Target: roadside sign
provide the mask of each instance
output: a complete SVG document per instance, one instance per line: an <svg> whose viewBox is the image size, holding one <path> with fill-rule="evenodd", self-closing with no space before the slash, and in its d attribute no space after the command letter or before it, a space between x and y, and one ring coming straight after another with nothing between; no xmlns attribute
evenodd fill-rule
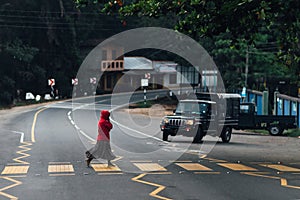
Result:
<svg viewBox="0 0 300 200"><path fill-rule="evenodd" d="M72 81L72 85L78 85L78 78L73 78Z"/></svg>
<svg viewBox="0 0 300 200"><path fill-rule="evenodd" d="M143 87L147 87L148 85L148 79L141 79L141 86Z"/></svg>
<svg viewBox="0 0 300 200"><path fill-rule="evenodd" d="M150 79L151 78L151 74L149 73L145 73L145 79Z"/></svg>
<svg viewBox="0 0 300 200"><path fill-rule="evenodd" d="M55 79L48 79L48 85L52 87L53 86L55 85Z"/></svg>
<svg viewBox="0 0 300 200"><path fill-rule="evenodd" d="M97 80L96 81L96 77L92 77L91 79L90 77L90 83L92 84L96 84Z"/></svg>

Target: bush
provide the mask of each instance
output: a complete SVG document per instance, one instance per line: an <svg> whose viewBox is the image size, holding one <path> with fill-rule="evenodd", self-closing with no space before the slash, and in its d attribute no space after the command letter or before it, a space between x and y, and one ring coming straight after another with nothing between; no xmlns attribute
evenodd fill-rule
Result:
<svg viewBox="0 0 300 200"><path fill-rule="evenodd" d="M3 107L9 107L11 106L13 102L13 98L11 94L5 91L4 92L0 94L0 106Z"/></svg>
<svg viewBox="0 0 300 200"><path fill-rule="evenodd" d="M287 136L294 137L299 137L300 135L300 129L299 128L297 129L293 129L289 130L286 132Z"/></svg>

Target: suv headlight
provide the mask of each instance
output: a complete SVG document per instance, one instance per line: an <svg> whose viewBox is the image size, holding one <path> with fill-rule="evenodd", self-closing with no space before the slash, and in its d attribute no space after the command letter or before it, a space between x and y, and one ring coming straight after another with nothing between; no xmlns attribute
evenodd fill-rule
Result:
<svg viewBox="0 0 300 200"><path fill-rule="evenodd" d="M194 120L187 120L186 123L186 125L193 125L194 124Z"/></svg>
<svg viewBox="0 0 300 200"><path fill-rule="evenodd" d="M169 119L165 117L166 118L163 118L162 122L165 124L169 123Z"/></svg>

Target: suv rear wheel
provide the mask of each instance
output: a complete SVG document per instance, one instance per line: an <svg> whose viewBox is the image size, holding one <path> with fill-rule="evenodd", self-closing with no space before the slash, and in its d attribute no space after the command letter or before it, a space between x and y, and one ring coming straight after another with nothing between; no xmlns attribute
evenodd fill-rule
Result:
<svg viewBox="0 0 300 200"><path fill-rule="evenodd" d="M283 130L280 126L276 125L272 125L269 127L269 131L270 135L277 136L282 135L283 131Z"/></svg>

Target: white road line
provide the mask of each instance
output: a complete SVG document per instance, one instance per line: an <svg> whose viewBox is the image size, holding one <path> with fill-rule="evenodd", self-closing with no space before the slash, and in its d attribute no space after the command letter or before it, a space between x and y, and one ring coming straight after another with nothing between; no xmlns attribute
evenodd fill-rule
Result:
<svg viewBox="0 0 300 200"><path fill-rule="evenodd" d="M132 131L139 134L148 137L146 138L151 138L160 142L164 142L164 143L168 144L168 142L166 142L158 138L144 133L131 128L119 123L116 121L112 119L111 120L111 121L119 126L131 131Z"/></svg>
<svg viewBox="0 0 300 200"><path fill-rule="evenodd" d="M20 143L23 143L24 141L24 133L23 132L13 131L11 132L16 133L21 135L20 139Z"/></svg>
<svg viewBox="0 0 300 200"><path fill-rule="evenodd" d="M164 141L156 137L149 135L148 135L144 133L133 129L129 127L119 123L116 121L112 119L111 120L111 121L119 126L120 126L126 129L137 133L141 135L145 136L149 138L151 138L160 142L162 142L166 144L168 144L168 142L166 141ZM112 112L129 104L122 104L124 105L116 106L116 107L111 109L110 112ZM137 101L135 102L130 102L133 103L140 102L142 101ZM150 98L149 100L151 100Z"/></svg>
<svg viewBox="0 0 300 200"><path fill-rule="evenodd" d="M98 103L103 102L108 100L106 99L104 100L102 100L100 101L87 104L82 104L81 106L74 108L71 112L70 110L67 114L71 124L79 131L79 133L89 140L93 142L97 141L96 140L92 138L79 128L76 124L74 120L73 120L71 115L72 113L73 112L84 107L86 107L92 105L96 103Z"/></svg>
<svg viewBox="0 0 300 200"><path fill-rule="evenodd" d="M164 141L158 138L144 133L133 129L129 127L119 123L116 121L112 119L111 120L112 122L117 125L131 131L147 137L147 138L151 138L157 141L162 142L165 144L169 144L168 143L167 141ZM79 132L85 137L89 140L94 142L95 140L89 136L83 131L79 128L71 117L70 121ZM90 105L98 103L105 101L108 101L106 100L108 99L104 100L87 104L84 104L80 106L75 108L71 111L68 112L68 115L71 116L71 113L75 111L84 107L90 106ZM122 105L116 106L116 107L109 110L111 112L112 112L129 104L124 104ZM137 102L141 102L139 101L135 101ZM131 103L135 103L135 102L131 102ZM154 99L156 98L151 98ZM151 100L150 98L149 100Z"/></svg>
<svg viewBox="0 0 300 200"><path fill-rule="evenodd" d="M80 130L80 133L91 141L93 142L97 141L96 140L87 135L84 131Z"/></svg>

